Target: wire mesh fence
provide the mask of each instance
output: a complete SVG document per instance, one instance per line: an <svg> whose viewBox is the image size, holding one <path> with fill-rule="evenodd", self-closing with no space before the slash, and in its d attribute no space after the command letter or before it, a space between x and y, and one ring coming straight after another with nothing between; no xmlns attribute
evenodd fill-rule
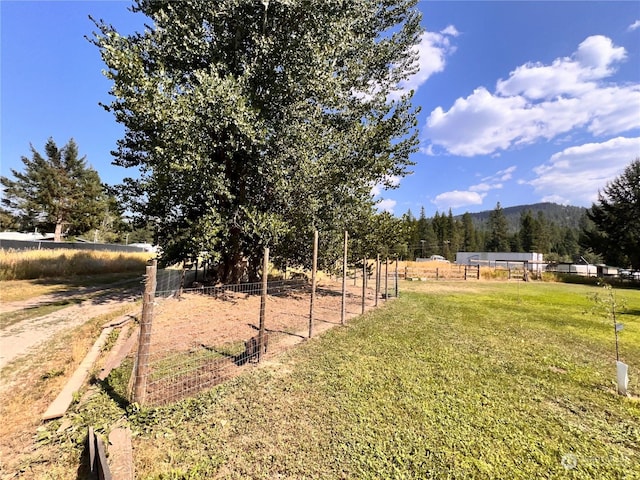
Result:
<svg viewBox="0 0 640 480"><path fill-rule="evenodd" d="M398 295L397 269L383 261L376 267L368 270L350 269L343 279L320 275L315 283L303 279L287 280L273 279L265 283L252 283L212 286L199 285L195 288L182 289L180 285L185 280L181 272L158 271L154 295L151 334L144 338L141 332L140 342L146 342L146 353L137 356L135 370L144 373L143 385L138 385L141 375L135 375L138 394L136 400L147 405L161 405L191 396L237 375L250 365L269 359L307 338L344 323Z"/></svg>

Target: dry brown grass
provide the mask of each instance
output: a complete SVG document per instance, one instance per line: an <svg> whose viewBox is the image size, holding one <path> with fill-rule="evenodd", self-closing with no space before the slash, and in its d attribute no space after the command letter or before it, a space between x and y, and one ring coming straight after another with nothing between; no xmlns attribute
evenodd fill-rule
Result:
<svg viewBox="0 0 640 480"><path fill-rule="evenodd" d="M134 272L143 274L147 260L153 255L147 252L135 253L108 252L104 251L58 250L36 250L20 251L0 249L0 280L15 280L53 278L63 278L80 275L102 274L126 272Z"/></svg>
<svg viewBox="0 0 640 480"><path fill-rule="evenodd" d="M44 283L32 280L12 280L10 281L3 281L0 286L0 300L3 302L11 302L65 291L68 287L63 284Z"/></svg>

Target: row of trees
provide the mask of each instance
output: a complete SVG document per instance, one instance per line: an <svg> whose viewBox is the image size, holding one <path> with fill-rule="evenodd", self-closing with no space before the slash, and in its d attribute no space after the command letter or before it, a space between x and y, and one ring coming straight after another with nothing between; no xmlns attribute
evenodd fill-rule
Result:
<svg viewBox="0 0 640 480"><path fill-rule="evenodd" d="M427 218L423 207L417 219L410 210L399 219L386 212L380 213L363 209L363 215L349 226L353 242L352 254L358 258L373 252L410 259L438 254L453 260L457 251L540 252L550 261L577 261L581 258L593 263L605 262L612 265L638 268L640 249L640 159L635 159L623 174L605 187L596 203L580 218L579 227L563 226L547 218L541 210L535 214L529 209L521 210L518 228L510 228L500 203L490 212L488 222L476 222L469 212L459 217L437 212L433 218ZM12 171L14 179L0 178L4 191L0 213L0 227L4 230L32 231L36 229L55 232L58 242L63 233L67 236L95 233L93 238L118 243L154 240L155 226L145 222L138 228L123 217L123 206L126 202L126 194L115 195L116 189L101 183L97 172L86 164L86 157L78 158L78 148L72 138L63 148L58 148L52 138L45 145L46 157L32 147L32 158L23 157L24 172ZM301 238L299 243L278 248L279 258L292 264L304 265L308 238ZM336 230L333 236L323 236L325 257L320 260L323 267L329 267L341 250L341 233Z"/></svg>
<svg viewBox="0 0 640 480"><path fill-rule="evenodd" d="M450 210L448 215L438 213L432 218L426 218L423 208L418 219L409 211L401 219L406 247L404 251L407 258L426 257L437 254L453 260L457 251L542 252L551 260L570 261L576 257L587 255L594 256L587 247L581 246L579 240L580 230L569 227L562 227L551 221L540 211L535 214L530 210L522 211L518 228L514 230L509 228L501 206L499 202L491 213L486 226L478 226L469 212L459 217L454 217Z"/></svg>
<svg viewBox="0 0 640 480"><path fill-rule="evenodd" d="M104 106L125 129L124 139L119 140L114 163L135 172L114 190L100 184L97 173L88 167L72 141L59 151L52 140L46 145L46 160L32 147L33 159L23 158L25 173L12 171L15 180L3 178L5 219L20 222L21 229L39 222L72 233L102 226L121 231L149 224L162 251L161 264L166 265L202 256L218 265L217 281L235 282L247 274L256 279L264 246L271 247L277 261L308 265L308 243L315 229L324 233L321 264L328 265L338 256L344 230L351 231L355 255L378 252L414 256L418 248L451 257L459 249L539 249L545 253L554 249L553 227L542 217L524 216L518 235L504 230L498 206L487 231L476 231L467 215L459 219L441 213L429 220L408 214L402 219L376 212L370 189L379 183L391 187L390 178L407 174L418 141L417 110L412 104L413 93L402 90L403 83L415 72L421 19L415 0L324 0L277 2L136 0L132 9L151 19L144 32L124 36L101 20L91 40L101 52L114 101ZM568 232L562 246L570 256L575 250ZM114 227L126 211L128 223Z"/></svg>
<svg viewBox="0 0 640 480"><path fill-rule="evenodd" d="M542 210L534 214L530 209L521 212L518 228L510 229L500 203L491 212L485 228L477 228L470 214L466 213L460 218L455 218L449 210L448 215L438 213L432 218L426 218L423 208L419 218L415 218L410 211L405 214L397 227L402 240L396 245L397 253L407 258L426 257L437 254L453 260L457 251L522 252L532 252L543 253L548 261L587 261L591 263L603 262L610 265L640 269L640 157L631 162L620 176L605 186L599 194L598 201L581 217L578 228L562 226L546 218Z"/></svg>

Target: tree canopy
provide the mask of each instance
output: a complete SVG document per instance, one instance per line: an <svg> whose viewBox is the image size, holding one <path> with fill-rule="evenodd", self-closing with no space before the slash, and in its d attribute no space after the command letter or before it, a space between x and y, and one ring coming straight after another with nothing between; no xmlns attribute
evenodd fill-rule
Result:
<svg viewBox="0 0 640 480"><path fill-rule="evenodd" d="M14 179L2 176L0 181L4 188L4 197L1 203L7 208L3 215L11 215L17 220L13 225L24 230L38 228L55 231L55 241L60 241L64 230L71 234L81 234L100 224L107 201L98 173L92 168L87 166L85 157L78 158L78 146L72 138L63 148L59 148L51 137L45 145L45 158L31 145L32 158L23 156L24 171L11 170Z"/></svg>
<svg viewBox="0 0 640 480"><path fill-rule="evenodd" d="M640 269L640 158L637 158L627 166L622 174L611 182L599 193L597 202L593 204L587 215L594 224L585 226L582 239L582 243L601 255L608 264L636 269Z"/></svg>
<svg viewBox="0 0 640 480"><path fill-rule="evenodd" d="M411 106L411 93L402 95L398 85L413 72L421 27L415 0L317 0L267 1L223 0L215 2L188 0L177 2L137 0L133 8L152 19L145 31L124 37L105 22L95 22L99 30L93 38L107 67L106 76L113 81L113 103L105 106L126 129L114 155L117 165L137 168L140 175L125 182L132 212L155 221L164 264L206 253L220 263L219 280L238 281L243 257L257 268L263 245L287 247L286 255L294 259L301 255L297 245L304 241L306 251L314 228L325 232L340 231L372 212L371 187L396 175L405 175L410 164L409 155L417 146L416 109Z"/></svg>

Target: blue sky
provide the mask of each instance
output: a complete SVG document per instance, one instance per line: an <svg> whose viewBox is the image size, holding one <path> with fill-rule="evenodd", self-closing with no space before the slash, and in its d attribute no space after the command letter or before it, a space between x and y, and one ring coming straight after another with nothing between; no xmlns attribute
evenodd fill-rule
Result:
<svg viewBox="0 0 640 480"><path fill-rule="evenodd" d="M415 103L419 106L420 150L413 157L413 174L402 179L392 179L399 187L385 192L375 188L380 207L400 215L410 209L417 215L423 206L428 216L451 209L456 214L493 209L498 201L503 207L547 201L589 207L605 184L620 174L633 159L640 156L640 1L607 2L483 2L420 1L425 31L419 44L420 71L401 88L416 90ZM101 75L103 67L98 50L85 39L94 28L87 15L103 19L125 34L141 29L145 18L128 12L129 1L0 1L1 38L1 173L10 176L10 168L22 169L21 156L30 156L30 143L40 152L50 136L62 147L72 136L105 183L114 184L135 173L112 165L111 152L124 131L98 103L108 103L110 83Z"/></svg>

